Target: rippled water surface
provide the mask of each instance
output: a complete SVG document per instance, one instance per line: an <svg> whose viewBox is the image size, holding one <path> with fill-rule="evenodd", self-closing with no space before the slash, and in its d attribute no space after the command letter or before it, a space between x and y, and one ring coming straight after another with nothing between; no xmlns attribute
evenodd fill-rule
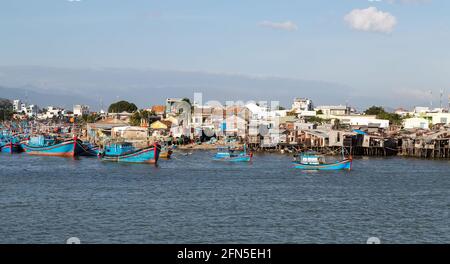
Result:
<svg viewBox="0 0 450 264"><path fill-rule="evenodd" d="M374 158L356 159L352 172L304 172L291 168L289 156L274 154L257 154L252 164L229 164L211 161L212 152L200 151L188 156L177 153L171 161L161 161L158 167L150 165L132 165L101 162L94 158L71 159L50 157L34 157L21 154L12 156L0 154L0 243L64 243L68 237L79 237L83 243L365 243L368 237L377 236L385 243L450 243L450 162L396 158Z"/></svg>

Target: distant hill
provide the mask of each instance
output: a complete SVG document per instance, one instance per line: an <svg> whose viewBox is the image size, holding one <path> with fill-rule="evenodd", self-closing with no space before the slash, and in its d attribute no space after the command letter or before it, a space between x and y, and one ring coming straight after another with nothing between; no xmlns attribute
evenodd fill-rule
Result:
<svg viewBox="0 0 450 264"><path fill-rule="evenodd" d="M0 66L0 86L9 87L20 87L18 91L8 91L8 98L20 97L24 98L26 94L29 101L36 96L37 104L63 104L84 103L99 106L102 100L105 109L113 102L123 100L131 101L141 108L164 103L166 98L175 97L184 97L193 98L194 92L202 92L204 96L204 101L213 100L224 102L228 100L240 100L244 101L253 100L273 100L280 101L282 105L290 107L295 97L308 97L318 104L326 104L352 102L353 91L350 87L336 83L279 77L207 72L147 69L109 68L64 68L29 66Z"/></svg>
<svg viewBox="0 0 450 264"><path fill-rule="evenodd" d="M9 99L1 98L0 99L0 108L7 106L10 106L11 105L11 101Z"/></svg>
<svg viewBox="0 0 450 264"><path fill-rule="evenodd" d="M39 89L29 86L25 88L8 88L0 86L0 93L4 100L10 100L19 99L29 104L35 104L42 108L46 106L51 105L63 107L70 109L76 104L85 104L95 106L99 104L88 98L77 95L64 94L60 94L52 92L39 92L33 91Z"/></svg>
<svg viewBox="0 0 450 264"><path fill-rule="evenodd" d="M363 110L372 105L393 106L413 104L417 102L403 96L389 96L384 92L379 91L370 93L342 84L331 82L280 77L194 71L161 70L155 69L103 68L66 68L31 66L0 66L0 86L7 87L13 87L14 89L0 88L0 93L3 97L11 99L18 98L43 106L51 104L68 107L74 104L87 104L98 111L101 103L106 110L111 103L122 100L131 101L141 108L164 103L166 98L175 97L184 97L193 98L194 92L203 92L203 102L210 100L216 100L223 103L229 100L246 102L250 100L279 101L281 105L289 108L296 97L306 97L312 99L316 105L348 104Z"/></svg>

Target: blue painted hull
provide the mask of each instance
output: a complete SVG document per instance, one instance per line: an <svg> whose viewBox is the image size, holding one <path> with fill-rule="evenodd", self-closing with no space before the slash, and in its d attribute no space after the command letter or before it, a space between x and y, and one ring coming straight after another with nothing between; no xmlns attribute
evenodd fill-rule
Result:
<svg viewBox="0 0 450 264"><path fill-rule="evenodd" d="M47 156L52 156L73 157L77 156L84 151L83 150L80 140L74 141L76 140L69 140L64 142L49 146L41 147L31 146L24 143L21 145L25 153L32 155Z"/></svg>
<svg viewBox="0 0 450 264"><path fill-rule="evenodd" d="M102 156L102 160L107 161L115 162L138 163L145 163L156 164L159 158L160 151L159 148L150 147L148 148L138 150L128 153L120 155L106 155Z"/></svg>
<svg viewBox="0 0 450 264"><path fill-rule="evenodd" d="M11 154L15 153L19 153L23 150L22 149L20 144L7 144L5 145L0 147L0 152L5 153Z"/></svg>
<svg viewBox="0 0 450 264"><path fill-rule="evenodd" d="M213 160L215 161L219 161L236 162L249 162L252 160L252 156L250 155L246 155L242 154L242 155L233 156L221 155L217 155L213 157Z"/></svg>
<svg viewBox="0 0 450 264"><path fill-rule="evenodd" d="M352 160L350 159L348 160L344 160L339 162L328 164L321 164L317 165L309 164L303 164L295 162L294 163L294 168L304 170L319 170L323 171L338 170L351 170L352 166Z"/></svg>

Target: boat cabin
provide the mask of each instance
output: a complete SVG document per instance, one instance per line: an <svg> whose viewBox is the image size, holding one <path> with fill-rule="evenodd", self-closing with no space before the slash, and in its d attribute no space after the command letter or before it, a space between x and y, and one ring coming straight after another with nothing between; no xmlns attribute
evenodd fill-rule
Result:
<svg viewBox="0 0 450 264"><path fill-rule="evenodd" d="M108 155L121 155L129 153L134 151L135 149L131 143L116 143L105 147L105 154Z"/></svg>

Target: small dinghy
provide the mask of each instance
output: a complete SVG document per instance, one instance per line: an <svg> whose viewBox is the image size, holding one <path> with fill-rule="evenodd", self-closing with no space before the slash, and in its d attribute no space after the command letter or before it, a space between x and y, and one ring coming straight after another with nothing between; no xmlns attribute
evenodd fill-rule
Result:
<svg viewBox="0 0 450 264"><path fill-rule="evenodd" d="M244 151L240 152L233 148L229 147L224 147L218 148L218 151L213 158L214 161L218 161L239 162L249 162L251 161L253 157L253 153L247 153L246 145L244 145Z"/></svg>

